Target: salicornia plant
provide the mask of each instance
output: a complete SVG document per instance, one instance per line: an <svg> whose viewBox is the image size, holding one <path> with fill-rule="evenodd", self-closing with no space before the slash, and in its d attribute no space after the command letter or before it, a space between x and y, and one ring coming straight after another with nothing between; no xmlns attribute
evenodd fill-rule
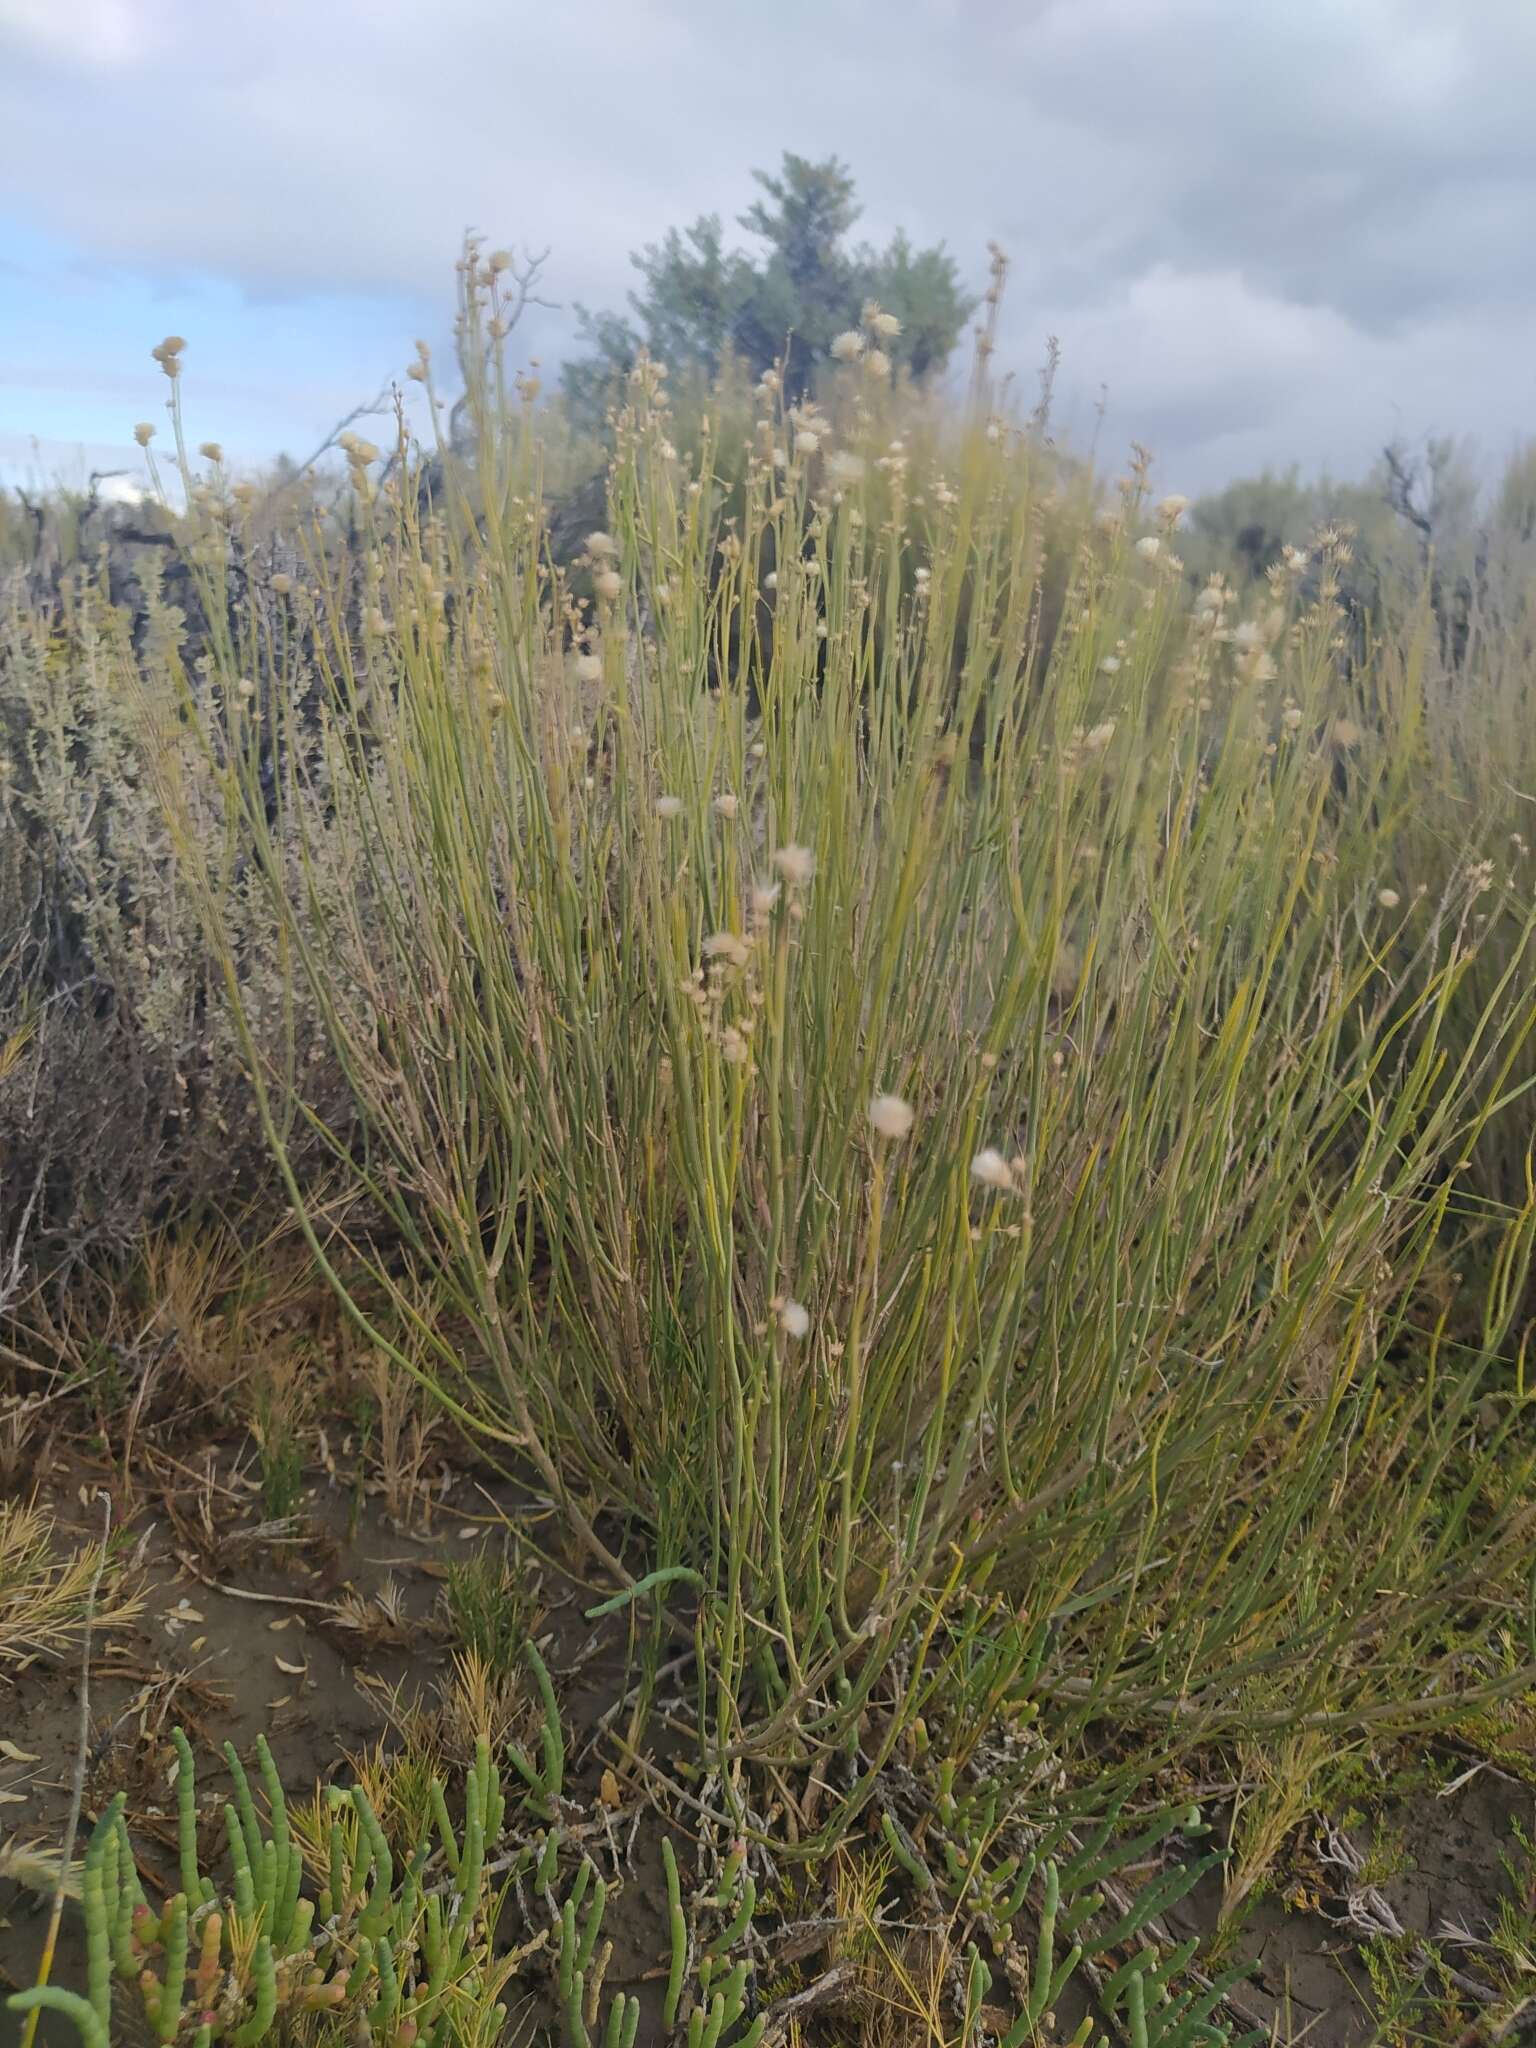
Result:
<svg viewBox="0 0 1536 2048"><path fill-rule="evenodd" d="M437 1832L399 1869L362 1787L332 1793L323 1869L306 1875L303 1845L290 1824L287 1800L264 1737L256 1742L268 1821L263 1827L248 1774L231 1748L225 1748L235 1793L223 1812L229 1882L223 1890L204 1872L199 1855L194 1763L191 1747L178 1729L174 1740L181 1890L155 1910L142 1888L119 1794L108 1804L91 1836L82 1865L81 1898L87 1949L87 1988L84 1996L51 1985L17 1993L7 2003L18 2014L40 2005L74 2022L85 2048L107 2048L115 2041L113 1984L124 2002L138 2005L156 2041L254 2048L303 2015L332 2017L378 2048L459 2048L474 2036L469 2020L506 2017L498 1996L510 1968L492 1954L496 1892L486 1868L486 1847L500 1838L504 1806L497 1769L483 1741L464 1782L464 1823L452 1827L441 1785L436 1787Z"/></svg>

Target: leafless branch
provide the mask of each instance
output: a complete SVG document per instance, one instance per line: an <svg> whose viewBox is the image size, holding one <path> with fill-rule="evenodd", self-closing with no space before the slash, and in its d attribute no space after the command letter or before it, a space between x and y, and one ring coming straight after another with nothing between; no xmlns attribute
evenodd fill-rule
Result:
<svg viewBox="0 0 1536 2048"><path fill-rule="evenodd" d="M386 380L373 401L361 403L337 421L328 434L299 467L298 473L301 477L334 446L339 442L341 435L360 419L379 415L390 410L392 403L392 381Z"/></svg>
<svg viewBox="0 0 1536 2048"><path fill-rule="evenodd" d="M1387 471L1386 498L1391 509L1420 532L1426 541L1432 537L1432 522L1427 512L1414 501L1419 479L1417 465L1408 463L1400 446L1389 443L1382 452Z"/></svg>

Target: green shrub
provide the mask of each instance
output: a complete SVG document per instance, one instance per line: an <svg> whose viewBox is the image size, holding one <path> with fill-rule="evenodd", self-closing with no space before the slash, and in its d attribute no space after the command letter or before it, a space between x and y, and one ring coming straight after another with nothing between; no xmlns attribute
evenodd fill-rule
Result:
<svg viewBox="0 0 1536 2048"><path fill-rule="evenodd" d="M1066 1736L1103 1717L1173 1748L1283 1725L1423 1724L1508 1678L1467 1619L1486 1584L1511 1583L1532 1518L1513 1405L1490 1436L1477 1420L1517 1313L1535 1209L1529 1191L1500 1219L1499 1289L1456 1305L1454 1360L1434 1306L1464 1174L1509 1106L1532 1031L1532 897L1513 890L1493 958L1480 931L1484 821L1443 822L1436 891L1420 900L1385 879L1422 811L1422 678L1336 659L1338 538L1324 540L1308 597L1282 574L1245 620L1219 585L1188 609L1174 551L1178 507L1149 515L1136 476L1107 520L983 408L917 469L865 382L789 413L765 385L738 513L721 515L708 439L693 474L676 452L660 371L640 364L617 422L608 520L571 583L545 560L535 429L501 403L495 353L477 404L477 523L420 525L407 477L376 490L367 445L352 450L370 600L359 617L318 592L327 650L315 719L286 670L262 670L260 732L227 688L206 694L160 769L170 811L209 774L225 794L229 859L251 875L352 1098L343 1123L263 1054L222 886L203 899L290 1196L305 1205L295 1128L327 1139L348 1195L391 1224L391 1250L350 1249L420 1342L373 1338L469 1428L525 1457L588 1561L652 1625L697 1646L697 1727L713 1757L814 1760L881 1704L888 1729L827 1826L867 1801L890 1747L1006 1616L1028 1617L973 1706L1024 1695ZM1071 567L1048 647L1040 632L1046 530ZM495 315L496 277L470 267L464 331ZM321 887L341 847L352 889Z"/></svg>

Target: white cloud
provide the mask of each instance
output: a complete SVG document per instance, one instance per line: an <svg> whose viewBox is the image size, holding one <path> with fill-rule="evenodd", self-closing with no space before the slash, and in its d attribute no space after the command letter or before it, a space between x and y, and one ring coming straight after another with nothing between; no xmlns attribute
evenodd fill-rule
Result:
<svg viewBox="0 0 1536 2048"><path fill-rule="evenodd" d="M136 0L0 0L0 54L8 52L13 59L32 59L67 71L77 69L112 69L137 63L153 45L145 10Z"/></svg>
<svg viewBox="0 0 1536 2048"><path fill-rule="evenodd" d="M1364 444L1396 406L1405 424L1536 432L1529 345L1536 286L1525 248L1536 201L1536 10L1528 1L1292 0L1281 10L1219 0L791 0L733 28L713 0L585 0L581 7L510 8L491 0L220 0L0 0L12 57L0 70L0 209L128 272L169 280L209 272L268 302L337 291L447 306L460 231L552 247L549 290L559 300L618 305L631 279L627 252L705 210L733 218L751 198L750 165L773 165L782 149L843 154L857 174L872 236L903 223L921 241L944 237L975 279L992 236L1014 255L1003 347L1027 376L1049 331L1061 334L1079 421L1091 425L1091 393L1109 383L1113 443L1137 433L1193 467L1294 435L1301 461ZM555 355L570 336L569 314L533 322L524 345ZM69 53L93 23L106 68ZM245 359L207 372L255 383L264 365ZM388 362L405 359L405 334L387 336ZM58 318L78 321L84 281Z"/></svg>
<svg viewBox="0 0 1536 2048"><path fill-rule="evenodd" d="M1467 436L1490 464L1500 462L1536 428L1536 306L1512 311L1495 323L1470 310L1437 312L1390 334L1372 333L1329 306L1300 306L1265 292L1237 272L1180 273L1164 268L1134 281L1116 300L1057 320L1064 349L1063 388L1074 443L1083 440L1099 365L1109 378L1103 443L1106 462L1116 463L1132 437L1153 449L1167 484L1203 490L1239 473L1298 465L1306 471L1361 474L1391 438L1449 432Z"/></svg>

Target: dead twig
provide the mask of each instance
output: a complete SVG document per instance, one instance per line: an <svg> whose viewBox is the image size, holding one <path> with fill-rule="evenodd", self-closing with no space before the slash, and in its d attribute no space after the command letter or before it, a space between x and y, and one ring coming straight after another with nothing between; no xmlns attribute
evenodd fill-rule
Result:
<svg viewBox="0 0 1536 2048"><path fill-rule="evenodd" d="M791 2020L808 2009L828 2004L840 1998L853 1972L853 1965L845 1960L835 1964L805 1988L779 2001L769 2009L762 2038L763 2048L767 2048L785 2038Z"/></svg>
<svg viewBox="0 0 1536 2048"><path fill-rule="evenodd" d="M187 1553L178 1549L176 1555L179 1563L201 1584L225 1597L281 1606L313 1608L336 1617L337 1613L337 1602L283 1593L268 1593L221 1584L199 1568Z"/></svg>

